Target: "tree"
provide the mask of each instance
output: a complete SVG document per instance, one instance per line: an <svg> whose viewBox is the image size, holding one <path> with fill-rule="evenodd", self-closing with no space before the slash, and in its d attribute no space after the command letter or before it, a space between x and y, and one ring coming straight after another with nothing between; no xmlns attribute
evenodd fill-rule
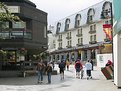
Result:
<svg viewBox="0 0 121 91"><path fill-rule="evenodd" d="M11 22L16 21L20 21L20 18L19 17L14 15L15 14L10 13L7 7L7 5L3 4L5 3L0 2L0 28L6 28L4 20L5 21L10 21Z"/></svg>

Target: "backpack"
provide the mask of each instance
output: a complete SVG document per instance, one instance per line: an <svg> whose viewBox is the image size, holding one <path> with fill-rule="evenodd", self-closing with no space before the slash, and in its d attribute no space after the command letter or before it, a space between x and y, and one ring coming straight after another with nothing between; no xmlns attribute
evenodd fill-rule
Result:
<svg viewBox="0 0 121 91"><path fill-rule="evenodd" d="M60 63L59 66L59 68L65 68L65 67L64 63Z"/></svg>
<svg viewBox="0 0 121 91"><path fill-rule="evenodd" d="M76 63L76 68L80 68L80 63Z"/></svg>

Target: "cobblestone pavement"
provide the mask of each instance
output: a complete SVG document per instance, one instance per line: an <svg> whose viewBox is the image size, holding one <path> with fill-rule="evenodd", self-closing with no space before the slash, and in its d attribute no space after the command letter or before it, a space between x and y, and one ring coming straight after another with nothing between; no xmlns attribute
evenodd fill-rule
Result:
<svg viewBox="0 0 121 91"><path fill-rule="evenodd" d="M47 76L44 76L44 82L41 84L37 84L37 76L31 76L23 78L24 77L7 78L0 78L0 91L68 91L66 90L71 91L121 91L121 89L117 89L117 88L112 81L113 80L106 80L106 79L103 75L100 70L100 68L95 67L93 72L92 70L92 76L93 78L89 80L86 79L86 73L84 73L84 75L83 79L79 79L75 78L75 72L74 67L72 64L70 67L70 70L68 71L65 70L65 78L64 80L60 80L60 75L58 74L59 75L52 75L52 83L50 84L46 84L47 82ZM55 69L57 69L58 73L59 73L59 72L57 65Z"/></svg>

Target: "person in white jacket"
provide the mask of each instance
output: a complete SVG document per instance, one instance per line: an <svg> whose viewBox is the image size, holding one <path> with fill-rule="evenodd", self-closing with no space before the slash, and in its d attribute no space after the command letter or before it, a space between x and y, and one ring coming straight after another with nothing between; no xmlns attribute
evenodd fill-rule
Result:
<svg viewBox="0 0 121 91"><path fill-rule="evenodd" d="M91 71L92 69L92 65L88 59L88 62L85 64L87 76L87 81L89 78L92 79Z"/></svg>

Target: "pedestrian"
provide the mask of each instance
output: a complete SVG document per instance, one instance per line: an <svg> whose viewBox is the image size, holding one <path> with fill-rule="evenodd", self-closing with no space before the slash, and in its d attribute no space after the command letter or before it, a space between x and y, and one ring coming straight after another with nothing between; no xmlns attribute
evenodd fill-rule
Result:
<svg viewBox="0 0 121 91"><path fill-rule="evenodd" d="M92 71L94 68L94 63L92 59L91 58L90 62L92 65Z"/></svg>
<svg viewBox="0 0 121 91"><path fill-rule="evenodd" d="M48 84L51 84L51 77L52 71L52 67L51 63L48 63L46 70L46 73L48 77Z"/></svg>
<svg viewBox="0 0 121 91"><path fill-rule="evenodd" d="M68 58L66 61L66 65L68 71L69 70L70 62Z"/></svg>
<svg viewBox="0 0 121 91"><path fill-rule="evenodd" d="M85 65L86 68L87 80L90 79L88 78L92 79L91 71L92 69L92 65L89 60L88 60Z"/></svg>
<svg viewBox="0 0 121 91"><path fill-rule="evenodd" d="M113 66L113 62L111 60L108 60L107 64L106 62L106 66Z"/></svg>
<svg viewBox="0 0 121 91"><path fill-rule="evenodd" d="M54 71L55 63L54 61L53 61L51 62L52 66L52 67Z"/></svg>
<svg viewBox="0 0 121 91"><path fill-rule="evenodd" d="M64 74L65 66L65 62L61 61L59 64L60 74L61 80L64 79Z"/></svg>
<svg viewBox="0 0 121 91"><path fill-rule="evenodd" d="M36 67L36 68L38 75L38 79L37 83L43 83L43 75L45 66L44 63L40 62L39 62ZM41 80L41 81L40 82L40 80Z"/></svg>
<svg viewBox="0 0 121 91"><path fill-rule="evenodd" d="M80 80L80 72L83 68L82 63L80 61L82 60L78 59L77 59L75 64L76 74L76 78L79 78Z"/></svg>

